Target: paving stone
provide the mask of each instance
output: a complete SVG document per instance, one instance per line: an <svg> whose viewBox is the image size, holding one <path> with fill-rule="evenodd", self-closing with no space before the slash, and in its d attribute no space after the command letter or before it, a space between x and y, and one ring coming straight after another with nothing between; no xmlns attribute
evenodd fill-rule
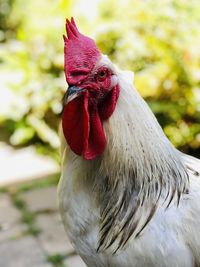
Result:
<svg viewBox="0 0 200 267"><path fill-rule="evenodd" d="M22 199L26 202L27 205L29 210L33 212L53 211L55 211L57 210L57 206L56 199L57 201L56 194L56 187L54 186L50 187L38 189L37 189L26 192L21 195Z"/></svg>
<svg viewBox="0 0 200 267"><path fill-rule="evenodd" d="M66 233L65 234L64 228L61 221L60 215L56 213L52 214L43 214L37 215L36 220L37 225L41 232L38 238L39 241L46 253L50 255L52 254L63 253L70 253L74 252L74 250L71 245Z"/></svg>
<svg viewBox="0 0 200 267"><path fill-rule="evenodd" d="M26 225L22 224L20 221L21 216L20 212L12 203L10 198L8 194L0 194L0 242L10 239L16 238L20 236L25 232L27 228Z"/></svg>
<svg viewBox="0 0 200 267"><path fill-rule="evenodd" d="M8 194L0 194L0 242L10 239L16 238L22 235L27 229L26 225L22 224L20 221L21 216L20 211L16 208L14 207Z"/></svg>
<svg viewBox="0 0 200 267"><path fill-rule="evenodd" d="M43 251L39 246L36 240L32 237L27 236L18 240L10 240L0 244L0 267L52 267L52 265L51 264L46 262L46 257Z"/></svg>
<svg viewBox="0 0 200 267"><path fill-rule="evenodd" d="M27 231L27 225L18 223L15 225L13 225L7 228L5 228L1 230L0 231L0 243L5 241L8 240L12 239L16 239L23 236Z"/></svg>
<svg viewBox="0 0 200 267"><path fill-rule="evenodd" d="M11 225L12 225L20 220L20 213L18 209L14 207L8 194L4 193L2 194L0 194L0 224L1 228L8 227Z"/></svg>
<svg viewBox="0 0 200 267"><path fill-rule="evenodd" d="M83 261L79 256L74 256L67 258L64 262L64 266L69 267L87 267L85 263Z"/></svg>

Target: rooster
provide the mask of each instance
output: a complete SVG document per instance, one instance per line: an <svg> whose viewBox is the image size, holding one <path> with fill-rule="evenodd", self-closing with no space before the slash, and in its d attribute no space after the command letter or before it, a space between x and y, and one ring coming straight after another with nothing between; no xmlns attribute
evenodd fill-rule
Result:
<svg viewBox="0 0 200 267"><path fill-rule="evenodd" d="M94 41L79 32L73 18L66 21L67 36L64 36L65 75L69 87L64 98L64 106L62 116L62 134L61 138L62 156L62 173L58 189L59 207L64 225L71 241L76 251L82 258L88 267L200 267L200 161L179 151L172 145L163 132L151 110L132 85L133 75L129 72L119 70L105 55L101 54Z"/></svg>

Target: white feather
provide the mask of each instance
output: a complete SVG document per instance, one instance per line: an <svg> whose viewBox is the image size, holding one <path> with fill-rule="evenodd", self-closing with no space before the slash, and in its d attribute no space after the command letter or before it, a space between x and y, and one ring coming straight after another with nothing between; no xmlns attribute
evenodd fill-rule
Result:
<svg viewBox="0 0 200 267"><path fill-rule="evenodd" d="M107 140L106 150L99 160L87 161L70 151L62 135L63 152L62 173L59 185L58 194L60 210L66 230L76 250L89 267L196 267L200 266L200 179L195 171L200 173L200 161L177 151L165 136L152 112L131 84L132 78L127 80L127 73L118 71L104 55L97 65L108 65L114 71L118 78L120 86L120 95L115 112L108 121L104 123ZM137 183L145 182L145 186L148 187L147 175L151 175L153 182L156 178L156 170L151 174L151 166L157 165L163 172L163 178L170 168L178 169L184 177L182 183L189 189L189 194L183 194L179 207L174 200L167 210L160 200L157 210L152 219L138 238L131 238L124 249L113 255L108 251L96 253L99 238L100 222L100 209L94 185L98 173L115 173L116 179L120 179L119 174L122 169L126 172L133 163L139 172ZM188 166L189 185L184 176L184 166ZM174 182L171 177L170 183Z"/></svg>

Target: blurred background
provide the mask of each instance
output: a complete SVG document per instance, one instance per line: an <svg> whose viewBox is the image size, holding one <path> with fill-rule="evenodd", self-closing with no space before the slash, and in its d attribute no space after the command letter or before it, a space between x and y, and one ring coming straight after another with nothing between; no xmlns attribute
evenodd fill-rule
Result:
<svg viewBox="0 0 200 267"><path fill-rule="evenodd" d="M1 165L0 176L1 196L3 204L1 208L5 213L5 207L11 206L18 215L17 223L25 225L26 231L17 231L17 235L26 232L38 239L41 228L35 225L39 215L57 214L56 207L43 207L42 211L29 208L39 199L37 190L42 188L42 198L39 203L51 201L55 193L55 186L59 177L59 145L58 130L62 105L62 98L67 86L63 70L63 42L62 35L65 31L65 18L73 15L81 32L94 38L102 52L110 57L113 62L123 69L135 71L135 86L148 103L152 109L168 137L177 148L189 154L200 157L200 29L200 9L199 0L126 0L122 1L106 0L85 1L81 0L0 0L0 159ZM45 266L66 266L62 249L44 251L50 260ZM13 227L16 223L4 221L0 214L0 235ZM47 242L55 243L54 237L50 236ZM29 263L21 263L20 267L25 266L33 266ZM8 263L1 265L0 259L0 266L16 266ZM9 233L3 240L8 242ZM3 251L0 244L0 256ZM49 194L50 187L53 193ZM12 247L9 242L8 248Z"/></svg>

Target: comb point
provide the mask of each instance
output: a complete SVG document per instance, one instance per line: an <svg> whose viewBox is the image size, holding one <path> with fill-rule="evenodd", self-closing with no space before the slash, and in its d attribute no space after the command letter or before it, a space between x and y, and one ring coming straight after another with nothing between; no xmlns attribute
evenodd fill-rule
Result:
<svg viewBox="0 0 200 267"><path fill-rule="evenodd" d="M78 34L80 34L80 33L76 25L74 18L72 16L71 21L72 25L74 26Z"/></svg>
<svg viewBox="0 0 200 267"><path fill-rule="evenodd" d="M72 16L71 21L68 19L66 19L66 28L68 39L72 39L78 37L80 34L77 28L74 20Z"/></svg>
<svg viewBox="0 0 200 267"><path fill-rule="evenodd" d="M63 34L63 39L65 43L69 41L68 40L67 37Z"/></svg>

